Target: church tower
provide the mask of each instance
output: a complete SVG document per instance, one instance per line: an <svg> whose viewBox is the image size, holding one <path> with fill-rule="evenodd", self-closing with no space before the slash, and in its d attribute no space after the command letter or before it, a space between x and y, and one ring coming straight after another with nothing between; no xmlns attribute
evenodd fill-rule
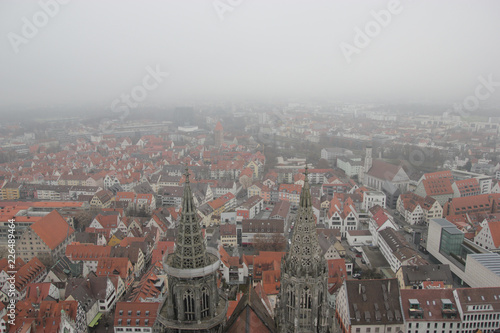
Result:
<svg viewBox="0 0 500 333"><path fill-rule="evenodd" d="M279 297L278 324L280 333L316 332L322 333L328 331L328 305L327 301L328 283L328 274L327 263L322 253L318 240L315 217L312 208L312 202L308 177L308 170L306 165L304 185L301 192L299 208L295 223L290 249L281 264L281 285Z"/></svg>
<svg viewBox="0 0 500 333"><path fill-rule="evenodd" d="M174 252L168 256L164 262L164 268L168 276L168 290L166 298L163 303L158 319L163 327L163 332L176 333L192 332L221 333L225 322L228 303L226 298L220 294L217 285L217 278L220 265L220 256L217 250L210 248L206 248L190 188L189 173L186 168L186 176L181 215Z"/></svg>
<svg viewBox="0 0 500 333"><path fill-rule="evenodd" d="M366 185L367 182L366 175L371 168L373 163L372 154L372 148L371 146L367 146L365 150L365 154L364 165L361 169L358 175L358 180L360 184L362 184Z"/></svg>
<svg viewBox="0 0 500 333"><path fill-rule="evenodd" d="M214 144L216 148L220 147L223 143L223 138L224 134L223 133L223 129L222 125L219 120L215 126L214 133Z"/></svg>

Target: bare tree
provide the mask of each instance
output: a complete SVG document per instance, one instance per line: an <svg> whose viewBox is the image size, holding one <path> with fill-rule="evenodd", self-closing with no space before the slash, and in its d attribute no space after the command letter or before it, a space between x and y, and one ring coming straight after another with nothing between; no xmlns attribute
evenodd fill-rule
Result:
<svg viewBox="0 0 500 333"><path fill-rule="evenodd" d="M258 233L254 235L254 240L253 244L255 249L262 251L284 251L286 247L286 239L282 234L278 233L273 233L270 237L269 234Z"/></svg>

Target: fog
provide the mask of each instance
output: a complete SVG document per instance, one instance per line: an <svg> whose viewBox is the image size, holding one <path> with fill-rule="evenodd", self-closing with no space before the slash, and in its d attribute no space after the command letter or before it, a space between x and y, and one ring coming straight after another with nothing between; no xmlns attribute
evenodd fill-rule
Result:
<svg viewBox="0 0 500 333"><path fill-rule="evenodd" d="M198 101L274 101L425 102L450 103L462 100L475 92L481 78L500 83L499 1L454 0L438 1L400 1L210 0L135 0L59 0L28 1L1 0L0 8L0 112L6 113L17 107L62 106L66 107L87 105L108 108L123 94L130 94L136 86L146 87L134 102L150 105L172 105ZM483 103L497 105L500 98L500 84L490 83L490 94ZM152 72L161 72L156 80Z"/></svg>

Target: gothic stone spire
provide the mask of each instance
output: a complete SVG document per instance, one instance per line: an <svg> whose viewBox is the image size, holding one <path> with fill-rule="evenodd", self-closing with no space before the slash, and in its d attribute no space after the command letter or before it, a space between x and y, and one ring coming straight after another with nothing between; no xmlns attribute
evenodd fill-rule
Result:
<svg viewBox="0 0 500 333"><path fill-rule="evenodd" d="M173 260L172 266L176 268L196 268L205 267L207 263L206 254L206 250L202 235L201 229L194 203L190 185L188 168L186 166L185 181L185 186L183 195L183 199L181 215L176 243L176 247Z"/></svg>
<svg viewBox="0 0 500 333"><path fill-rule="evenodd" d="M296 220L290 249L286 258L286 266L290 269L290 273L295 272L296 274L303 275L307 274L313 276L321 275L325 265L326 266L318 240L315 217L312 208L312 202L308 177L308 169L306 164L304 185L301 192L299 208Z"/></svg>
<svg viewBox="0 0 500 333"><path fill-rule="evenodd" d="M280 333L324 333L328 331L328 319L329 315L327 299L328 287L328 274L326 261L322 253L318 240L308 177L308 170L306 165L305 172L305 179L301 194L299 208L296 220L290 249L282 264L281 284L277 317Z"/></svg>

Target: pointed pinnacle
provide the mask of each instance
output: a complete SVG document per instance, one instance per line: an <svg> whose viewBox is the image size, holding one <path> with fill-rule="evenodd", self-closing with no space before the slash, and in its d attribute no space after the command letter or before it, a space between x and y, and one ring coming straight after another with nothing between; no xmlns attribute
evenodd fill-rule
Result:
<svg viewBox="0 0 500 333"><path fill-rule="evenodd" d="M187 165L186 164L185 173L185 182L188 183L189 183L189 174L190 176L189 172L189 169Z"/></svg>

